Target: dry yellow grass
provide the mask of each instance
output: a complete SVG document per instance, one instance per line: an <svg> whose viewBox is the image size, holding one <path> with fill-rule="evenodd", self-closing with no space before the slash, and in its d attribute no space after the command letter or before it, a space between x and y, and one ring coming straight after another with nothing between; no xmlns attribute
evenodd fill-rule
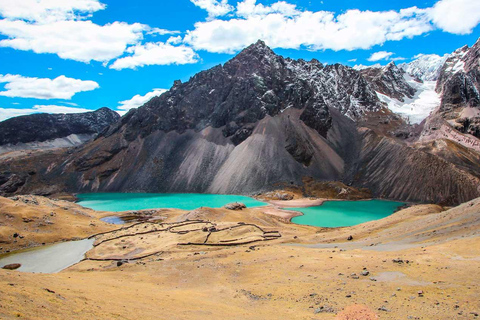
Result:
<svg viewBox="0 0 480 320"><path fill-rule="evenodd" d="M272 215L263 214L261 209L234 211L219 209L202 209L191 213L179 212L167 213L166 221L173 222L191 217L219 224L253 223L267 230L278 230L283 236L279 239L232 247L176 246L186 234L172 234L167 241L154 244L164 248L161 254L118 266L114 261L85 261L57 274L42 275L0 270L0 318L57 319L300 319L351 319L354 314L362 314L363 319L373 319L375 314L381 319L475 319L480 311L478 276L480 269L480 198L447 211L437 206L419 206L403 210L385 219L350 228L324 229L294 225ZM141 245L143 234L130 239L133 246ZM404 263L392 262L398 258L403 259ZM353 235L354 241L346 241L349 235ZM360 275L365 269L370 273L366 276Z"/></svg>

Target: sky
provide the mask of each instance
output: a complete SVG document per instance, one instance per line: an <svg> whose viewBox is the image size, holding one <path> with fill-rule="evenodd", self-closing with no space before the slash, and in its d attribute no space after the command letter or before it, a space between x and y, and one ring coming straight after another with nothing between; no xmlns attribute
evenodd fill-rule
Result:
<svg viewBox="0 0 480 320"><path fill-rule="evenodd" d="M420 54L432 54L443 55L465 45L473 45L480 36L480 0L375 1L359 0L177 0L173 1L151 0L0 0L0 121L15 116L40 112L61 113L82 112L108 107L122 114L170 88L177 79L185 81L198 72L226 62L248 45L261 38L278 54L296 59L316 59L327 64L340 63L350 66L408 62Z"/></svg>

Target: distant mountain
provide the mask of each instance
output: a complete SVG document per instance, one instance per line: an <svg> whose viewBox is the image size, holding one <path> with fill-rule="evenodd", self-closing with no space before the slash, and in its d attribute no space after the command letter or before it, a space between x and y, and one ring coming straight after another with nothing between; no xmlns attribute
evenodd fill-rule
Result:
<svg viewBox="0 0 480 320"><path fill-rule="evenodd" d="M399 65L399 68L403 69L406 73L417 79L424 81L437 81L441 73L441 70L445 62L450 56L449 54L442 56L432 54L426 55L421 55L415 60L409 63L403 63Z"/></svg>
<svg viewBox="0 0 480 320"><path fill-rule="evenodd" d="M120 116L115 112L107 108L102 108L95 111L83 113L71 114L48 114L44 113L21 116L8 119L0 123L0 153L7 151L25 149L39 149L57 147L64 147L77 145L89 140L106 128L120 119Z"/></svg>
<svg viewBox="0 0 480 320"><path fill-rule="evenodd" d="M386 66L379 68L377 67L367 68L360 71L363 76L370 84L376 92L396 99L402 102L407 98L413 98L416 90L408 84L404 76L405 72L397 67L393 61Z"/></svg>
<svg viewBox="0 0 480 320"><path fill-rule="evenodd" d="M466 147L480 151L480 141L475 138L480 138L480 39L475 45L470 48L467 46L462 47L451 54L444 64L436 85L436 91L442 98L439 106L434 113L428 120L422 133L422 141L429 141L437 139L440 137L446 137Z"/></svg>
<svg viewBox="0 0 480 320"><path fill-rule="evenodd" d="M258 41L224 64L199 73L184 83L176 81L171 89L137 109L133 109L106 129L95 139L70 152L45 153L26 158L7 159L0 164L0 194L20 193L93 192L99 191L188 192L249 194L275 189L283 185L302 185L305 178L321 181L341 181L348 185L370 189L374 196L400 200L434 202L449 204L462 202L480 196L480 151L475 148L478 139L449 124L446 111L452 98L462 110L468 110L464 103L476 108L470 92L479 83L474 52L460 57L464 63L462 76L473 84L456 100L453 95L456 76L449 71L449 65L456 62L447 60L441 70L436 92L436 81L423 81L392 64L384 67L358 70L338 64L326 66L317 61L292 60L277 55L262 42ZM456 136L446 135L427 140L427 131L435 132L437 120L445 123ZM461 139L474 141L470 147ZM475 116L467 116L468 121L474 121Z"/></svg>

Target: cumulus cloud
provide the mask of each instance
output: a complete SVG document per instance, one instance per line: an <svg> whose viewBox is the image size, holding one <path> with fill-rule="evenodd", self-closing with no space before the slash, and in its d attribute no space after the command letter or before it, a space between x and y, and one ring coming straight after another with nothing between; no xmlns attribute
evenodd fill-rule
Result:
<svg viewBox="0 0 480 320"><path fill-rule="evenodd" d="M284 1L281 1L274 3L270 6L266 6L262 4L256 4L256 0L245 0L237 4L237 9L236 14L241 17L246 17L264 15L272 13L278 13L290 17L295 16L300 14L301 12L297 10L296 6L288 3Z"/></svg>
<svg viewBox="0 0 480 320"><path fill-rule="evenodd" d="M158 28L151 28L148 32L147 30L147 34L165 35L167 35L180 34L180 31L170 30Z"/></svg>
<svg viewBox="0 0 480 320"><path fill-rule="evenodd" d="M182 45L178 46L174 46L168 43L157 42L159 43L148 43L144 45L137 45L128 49L127 52L133 55L118 59L109 67L118 70L129 68L130 69L134 69L138 67L142 67L148 65L159 65L182 64L187 64L196 63L198 60L198 55L194 52L192 48Z"/></svg>
<svg viewBox="0 0 480 320"><path fill-rule="evenodd" d="M119 105L118 109L123 111L118 112L120 113L125 112L133 108L136 108L141 106L150 100L154 97L159 96L168 90L164 89L154 89L153 91L148 93L144 95L143 96L138 94L134 96L134 97L128 100L121 101L119 102L120 106Z"/></svg>
<svg viewBox="0 0 480 320"><path fill-rule="evenodd" d="M228 20L215 19L196 23L194 30L187 32L184 41L192 46L197 50L204 50L221 53L233 53L254 42L258 39L263 39L270 47L277 48L297 49L303 47L313 50L321 50L326 49L343 50L368 49L375 45L380 45L387 41L399 40L420 35L432 30L432 26L427 17L426 10L414 7L397 11L374 12L370 11L349 10L339 15L325 11L300 11L293 5L283 2L277 2L268 7L257 3L253 0L246 0L237 4L236 17Z"/></svg>
<svg viewBox="0 0 480 320"><path fill-rule="evenodd" d="M81 17L79 15L89 14L93 12L105 9L106 6L97 0L2 0L0 3L0 15L7 19L21 19L31 21L42 22L68 20Z"/></svg>
<svg viewBox="0 0 480 320"><path fill-rule="evenodd" d="M391 57L394 53L392 52L383 51L379 51L372 54L371 55L367 60L370 61L374 61L385 60Z"/></svg>
<svg viewBox="0 0 480 320"><path fill-rule="evenodd" d="M226 15L228 13L233 10L232 6L228 4L228 0L190 0L194 5L202 9L206 10L209 16L210 17L214 17Z"/></svg>
<svg viewBox="0 0 480 320"><path fill-rule="evenodd" d="M5 83L5 91L0 91L0 96L43 99L64 99L69 100L78 92L90 91L99 88L99 84L94 81L85 81L66 77L62 75L54 79L44 78L26 77L19 75L13 75L7 74L5 75L0 75L0 83Z"/></svg>
<svg viewBox="0 0 480 320"><path fill-rule="evenodd" d="M36 105L32 108L21 109L19 108L0 108L0 122L10 118L19 116L32 114L37 113L80 113L94 111L89 109L68 107L64 106L52 105Z"/></svg>
<svg viewBox="0 0 480 320"><path fill-rule="evenodd" d="M115 22L104 25L99 25L85 19L90 14L96 11L104 9L105 5L96 0L0 0L0 14L5 18L0 20L0 33L7 38L0 40L0 47L8 47L19 50L56 54L63 59L69 59L87 63L93 60L106 63L123 55L129 47L139 45L144 39L144 35L174 35L180 32L157 28L152 28L146 25L138 23L131 24L122 22Z"/></svg>
<svg viewBox="0 0 480 320"><path fill-rule="evenodd" d="M476 0L440 0L427 12L435 25L444 31L456 34L466 34L471 33L473 29L480 23L480 1Z"/></svg>
<svg viewBox="0 0 480 320"><path fill-rule="evenodd" d="M58 21L46 24L33 24L20 20L11 21L7 20L0 20L0 32L9 38L0 41L0 47L9 47L23 51L31 50L37 53L53 53L64 59L70 59L83 62L89 62L93 60L104 62L109 61L123 54L129 44L134 44L143 38L143 32L148 28L138 23L132 24L117 22L103 26L97 25L90 21Z"/></svg>

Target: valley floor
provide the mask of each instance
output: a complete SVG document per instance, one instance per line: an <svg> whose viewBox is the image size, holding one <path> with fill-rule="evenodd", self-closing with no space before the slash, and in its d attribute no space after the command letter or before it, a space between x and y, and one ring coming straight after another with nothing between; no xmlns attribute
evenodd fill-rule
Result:
<svg viewBox="0 0 480 320"><path fill-rule="evenodd" d="M353 227L331 229L302 226L286 222L284 218L261 212L269 208L245 209L241 211L201 208L188 213L175 210L160 210L154 214L167 228L142 235L139 230L152 227L148 222L125 230L109 232L120 227L103 224L97 219L106 213L84 212L102 231L92 230L91 234L102 232L108 233L97 238L97 245L86 257L101 256L105 258L131 257L154 246L159 250L158 254L119 265L114 261L84 261L56 274L32 274L0 269L0 318L55 319L342 319L476 319L480 310L478 274L480 270L480 198L448 210L432 205L416 206L402 210L387 218ZM237 223L259 226L264 234L278 230L282 237L243 245L222 246L182 245L178 243L195 242L204 236L201 229L186 229L177 223L190 219L216 226L207 240L212 243L223 243L240 239L262 239L257 228ZM0 213L1 229L10 227L6 215L15 217L18 207L29 206L20 198L7 210ZM64 209L65 203L34 197L42 208L57 205ZM54 224L40 227L46 233L62 234L57 239L69 238L61 229L52 230ZM74 212L69 223L75 223L83 209L75 204L67 204ZM13 248L13 240L8 236L2 245ZM21 234L24 225L15 224Z"/></svg>

